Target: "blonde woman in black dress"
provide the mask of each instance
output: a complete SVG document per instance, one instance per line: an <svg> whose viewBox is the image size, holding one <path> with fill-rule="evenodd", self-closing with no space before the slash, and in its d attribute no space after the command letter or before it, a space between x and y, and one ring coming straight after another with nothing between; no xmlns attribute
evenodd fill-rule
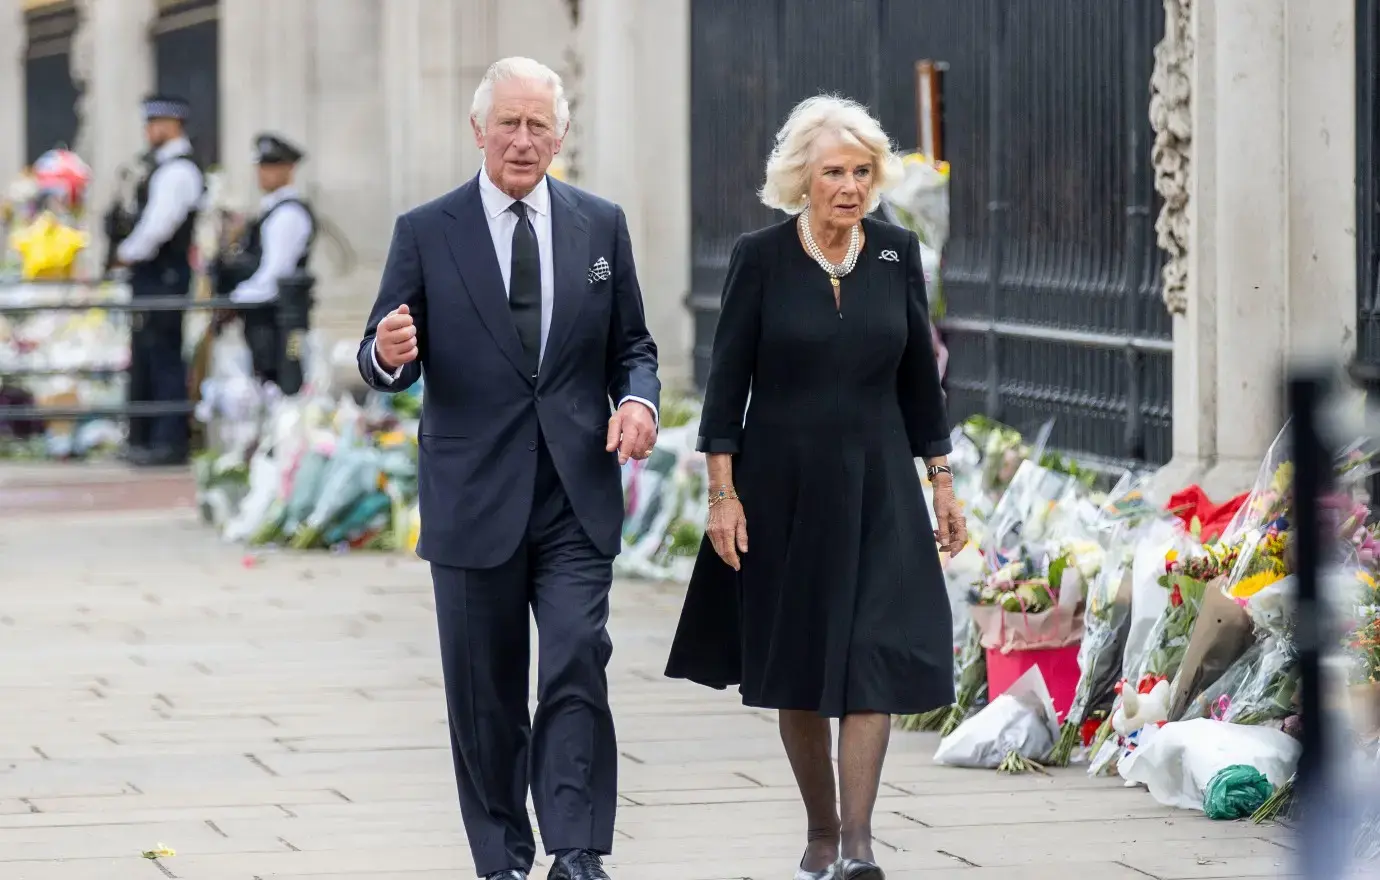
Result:
<svg viewBox="0 0 1380 880"><path fill-rule="evenodd" d="M777 136L761 194L764 203L792 215L788 221L742 236L731 255L697 446L708 456L711 504L707 534L690 584L666 674L718 688L738 684L745 705L779 710L780 733L807 812L807 845L797 880L881 880L870 828L893 716L945 706L953 700L950 614L938 551L956 552L967 542L966 527L948 469L949 431L931 335L918 240L906 229L866 217L902 170L883 129L862 105L825 95L798 104ZM934 490L935 523L930 523L914 459L923 459ZM831 759L831 718L840 719L837 786Z"/></svg>

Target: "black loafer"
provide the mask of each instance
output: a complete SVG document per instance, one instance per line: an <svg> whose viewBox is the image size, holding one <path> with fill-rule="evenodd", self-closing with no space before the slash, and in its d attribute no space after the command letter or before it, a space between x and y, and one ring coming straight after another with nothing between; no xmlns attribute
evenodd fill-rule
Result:
<svg viewBox="0 0 1380 880"><path fill-rule="evenodd" d="M840 865L839 880L885 880L885 873L876 863L857 859L842 859Z"/></svg>
<svg viewBox="0 0 1380 880"><path fill-rule="evenodd" d="M528 880L528 875L520 870L514 869L508 869L486 875L485 880Z"/></svg>

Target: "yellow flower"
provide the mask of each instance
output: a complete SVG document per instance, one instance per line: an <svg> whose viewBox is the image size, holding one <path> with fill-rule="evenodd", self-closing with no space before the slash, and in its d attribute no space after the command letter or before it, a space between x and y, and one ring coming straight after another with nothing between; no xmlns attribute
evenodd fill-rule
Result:
<svg viewBox="0 0 1380 880"><path fill-rule="evenodd" d="M1377 589L1377 581L1372 575L1364 570L1358 570L1356 573L1358 581L1373 589Z"/></svg>
<svg viewBox="0 0 1380 880"><path fill-rule="evenodd" d="M1178 551L1174 549L1170 549L1166 554L1165 559L1166 563L1172 563L1177 561L1179 557Z"/></svg>
<svg viewBox="0 0 1380 880"><path fill-rule="evenodd" d="M87 244L87 236L79 231L63 224L50 212L44 212L27 227L11 234L10 246L21 255L23 278L27 280L40 279L60 279L70 277L78 254Z"/></svg>
<svg viewBox="0 0 1380 880"><path fill-rule="evenodd" d="M1283 579L1283 574L1277 571L1271 570L1254 575L1246 578L1231 587L1229 593L1233 598L1248 599L1267 587Z"/></svg>
<svg viewBox="0 0 1380 880"><path fill-rule="evenodd" d="M160 842L151 850L142 853L143 857L151 860L172 857L177 853L171 848L166 846Z"/></svg>

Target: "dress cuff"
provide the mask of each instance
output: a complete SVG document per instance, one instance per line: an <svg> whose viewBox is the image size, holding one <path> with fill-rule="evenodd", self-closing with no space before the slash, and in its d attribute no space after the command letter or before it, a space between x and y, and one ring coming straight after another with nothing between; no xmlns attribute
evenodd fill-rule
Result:
<svg viewBox="0 0 1380 880"><path fill-rule="evenodd" d="M946 436L939 439L920 444L912 448L913 455L918 458L930 458L950 455L953 450L953 445L950 437Z"/></svg>
<svg viewBox="0 0 1380 880"><path fill-rule="evenodd" d="M740 437L712 437L701 435L697 438L696 447L697 451L706 454L740 454Z"/></svg>

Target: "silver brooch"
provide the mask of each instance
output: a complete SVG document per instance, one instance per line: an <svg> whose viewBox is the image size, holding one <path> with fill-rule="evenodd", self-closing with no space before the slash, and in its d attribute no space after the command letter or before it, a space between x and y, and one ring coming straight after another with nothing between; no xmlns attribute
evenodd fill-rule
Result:
<svg viewBox="0 0 1380 880"><path fill-rule="evenodd" d="M608 280L611 276L611 269L605 259L601 257L594 263L590 267L588 273L588 282L591 284Z"/></svg>
<svg viewBox="0 0 1380 880"><path fill-rule="evenodd" d="M887 249L880 252L880 259L884 261L895 262L899 262L899 256L896 250Z"/></svg>

